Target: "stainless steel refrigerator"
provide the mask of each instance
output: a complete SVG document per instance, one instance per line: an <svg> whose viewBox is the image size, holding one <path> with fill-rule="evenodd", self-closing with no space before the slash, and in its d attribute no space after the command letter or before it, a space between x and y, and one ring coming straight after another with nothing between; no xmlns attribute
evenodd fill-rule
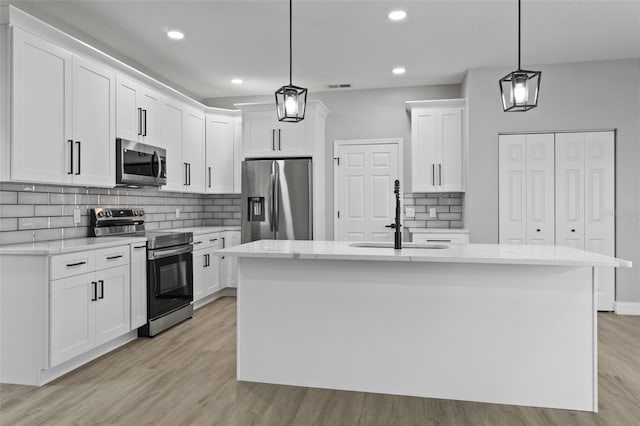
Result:
<svg viewBox="0 0 640 426"><path fill-rule="evenodd" d="M277 159L247 160L242 162L242 186L241 197L242 219L242 243L263 239L296 240L312 240L312 160L308 158L298 159Z"/></svg>

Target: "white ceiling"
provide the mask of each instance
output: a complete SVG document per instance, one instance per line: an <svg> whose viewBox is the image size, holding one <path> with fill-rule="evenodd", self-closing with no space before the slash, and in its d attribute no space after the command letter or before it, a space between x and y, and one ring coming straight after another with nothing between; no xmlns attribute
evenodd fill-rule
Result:
<svg viewBox="0 0 640 426"><path fill-rule="evenodd" d="M315 91L326 91L329 83L351 83L354 89L435 84L459 83L468 68L499 66L514 68L516 64L516 0L435 1L294 0L294 61L293 82ZM269 94L288 81L288 4L287 0L235 1L200 0L162 1L137 0L15 1L1 0L3 4L10 3L55 24L63 24L91 36L124 58L140 65L199 98ZM640 0L614 1L573 0L561 1L524 0L523 5L523 68L530 64L562 63L640 57ZM404 22L394 23L387 19L388 12L397 8L405 9L409 15ZM186 34L183 41L170 41L165 34L167 28L179 29ZM406 75L391 75L391 69L399 65L406 67ZM235 77L243 78L243 86L231 85L230 80Z"/></svg>

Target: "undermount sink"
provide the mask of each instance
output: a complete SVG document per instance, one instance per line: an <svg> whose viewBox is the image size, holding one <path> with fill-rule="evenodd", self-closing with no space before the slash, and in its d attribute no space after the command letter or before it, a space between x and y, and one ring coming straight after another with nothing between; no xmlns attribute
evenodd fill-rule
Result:
<svg viewBox="0 0 640 426"><path fill-rule="evenodd" d="M445 249L449 248L448 246L439 244L423 244L407 243L403 243L403 248L412 249ZM349 246L355 247L372 248L394 248L394 243L390 242L380 242L376 243L353 243Z"/></svg>

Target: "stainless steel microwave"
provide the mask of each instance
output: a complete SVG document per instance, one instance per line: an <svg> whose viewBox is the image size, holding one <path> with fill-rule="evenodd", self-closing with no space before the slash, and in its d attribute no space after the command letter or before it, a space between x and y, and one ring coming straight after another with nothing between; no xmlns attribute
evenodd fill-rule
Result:
<svg viewBox="0 0 640 426"><path fill-rule="evenodd" d="M153 146L134 141L118 138L116 142L116 184L119 186L160 186L166 184L166 149Z"/></svg>

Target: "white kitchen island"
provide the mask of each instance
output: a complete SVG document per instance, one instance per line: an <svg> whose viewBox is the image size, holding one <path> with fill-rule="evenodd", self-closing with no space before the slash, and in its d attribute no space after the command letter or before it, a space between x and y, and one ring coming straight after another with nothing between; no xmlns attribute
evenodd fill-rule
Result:
<svg viewBox="0 0 640 426"><path fill-rule="evenodd" d="M452 245L445 249L401 249L352 247L348 242L263 240L223 250L218 253L239 258L237 362L237 380L346 390L592 411L597 412L597 327L595 267L631 267L631 262L560 246Z"/></svg>

